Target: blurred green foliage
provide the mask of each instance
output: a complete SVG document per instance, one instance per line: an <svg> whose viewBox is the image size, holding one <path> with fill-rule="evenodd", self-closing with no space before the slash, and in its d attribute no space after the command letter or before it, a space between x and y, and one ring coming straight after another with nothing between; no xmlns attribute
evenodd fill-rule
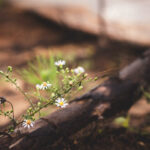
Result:
<svg viewBox="0 0 150 150"><path fill-rule="evenodd" d="M126 117L120 116L122 117L117 117L114 121L115 124L117 125L125 128L129 128L129 123L130 119L129 115L128 117Z"/></svg>
<svg viewBox="0 0 150 150"><path fill-rule="evenodd" d="M19 72L19 73L24 79L25 80L29 83L34 85L38 83L40 84L44 81L49 81L53 84L57 84L58 80L57 75L56 69L57 71L57 66L54 65L55 59L56 58L52 55L48 58L47 58L44 56L37 56L33 62L30 61L27 66L27 68L23 69L20 71Z"/></svg>
<svg viewBox="0 0 150 150"><path fill-rule="evenodd" d="M65 59L68 63L68 65L72 67L76 67L76 65L82 65L86 70L87 68L89 69L91 65L91 62L88 60L80 61L82 62L76 61L77 58L76 53L72 52L67 55L62 54L64 53L58 52L60 53L50 53L49 56L39 55L41 56L36 56L35 59L29 62L28 63L26 67L27 68L19 69L18 71L20 76L28 83L33 85L37 84L41 84L44 81L48 81L53 84L57 85L58 81L57 74L56 69L57 71L57 66L53 65L56 60L61 59ZM72 63L75 62L77 63Z"/></svg>

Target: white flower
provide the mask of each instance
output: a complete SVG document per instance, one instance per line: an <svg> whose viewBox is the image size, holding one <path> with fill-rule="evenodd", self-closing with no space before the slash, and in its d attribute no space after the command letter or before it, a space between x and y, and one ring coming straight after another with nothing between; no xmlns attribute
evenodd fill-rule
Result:
<svg viewBox="0 0 150 150"><path fill-rule="evenodd" d="M47 82L43 82L41 85L41 89L44 90L49 88L53 85Z"/></svg>
<svg viewBox="0 0 150 150"><path fill-rule="evenodd" d="M22 125L24 128L28 128L28 130L31 126L32 128L34 124L34 122L28 119L29 120L24 120Z"/></svg>
<svg viewBox="0 0 150 150"><path fill-rule="evenodd" d="M53 85L47 82L43 82L41 85L39 84L36 85L36 88L42 90L44 90L49 88Z"/></svg>
<svg viewBox="0 0 150 150"><path fill-rule="evenodd" d="M55 103L56 106L63 108L65 108L68 104L64 98L58 98Z"/></svg>
<svg viewBox="0 0 150 150"><path fill-rule="evenodd" d="M63 60L60 60L56 62L55 61L55 65L61 67L67 63Z"/></svg>
<svg viewBox="0 0 150 150"><path fill-rule="evenodd" d="M37 90L41 89L41 85L40 84L36 84L36 89L39 89Z"/></svg>
<svg viewBox="0 0 150 150"><path fill-rule="evenodd" d="M79 66L80 67L75 68L74 71L76 74L80 74L85 72L84 68Z"/></svg>

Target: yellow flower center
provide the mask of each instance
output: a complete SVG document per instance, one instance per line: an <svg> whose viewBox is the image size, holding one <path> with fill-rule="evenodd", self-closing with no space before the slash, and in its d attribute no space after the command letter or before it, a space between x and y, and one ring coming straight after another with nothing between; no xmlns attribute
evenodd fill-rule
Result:
<svg viewBox="0 0 150 150"><path fill-rule="evenodd" d="M64 105L64 102L60 101L62 102L59 102L59 105L62 106Z"/></svg>
<svg viewBox="0 0 150 150"><path fill-rule="evenodd" d="M45 82L43 82L43 86L47 86L47 83Z"/></svg>
<svg viewBox="0 0 150 150"><path fill-rule="evenodd" d="M26 124L30 125L31 124L31 120L28 120L27 119Z"/></svg>

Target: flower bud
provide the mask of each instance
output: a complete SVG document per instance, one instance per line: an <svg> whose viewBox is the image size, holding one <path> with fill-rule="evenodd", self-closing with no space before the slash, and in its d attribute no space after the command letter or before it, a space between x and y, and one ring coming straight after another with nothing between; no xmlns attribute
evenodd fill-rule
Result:
<svg viewBox="0 0 150 150"><path fill-rule="evenodd" d="M64 73L65 73L64 69L62 69L61 72Z"/></svg>
<svg viewBox="0 0 150 150"><path fill-rule="evenodd" d="M52 98L55 97L55 93L52 93L51 96Z"/></svg>
<svg viewBox="0 0 150 150"><path fill-rule="evenodd" d="M78 90L82 90L83 88L83 86L79 86Z"/></svg>
<svg viewBox="0 0 150 150"><path fill-rule="evenodd" d="M94 79L95 81L98 80L98 77L95 77Z"/></svg>
<svg viewBox="0 0 150 150"><path fill-rule="evenodd" d="M69 68L66 68L66 72L69 73Z"/></svg>
<svg viewBox="0 0 150 150"><path fill-rule="evenodd" d="M70 80L69 85L72 85L73 83L73 81L71 81Z"/></svg>
<svg viewBox="0 0 150 150"><path fill-rule="evenodd" d="M3 74L4 73L1 69L0 72L0 74Z"/></svg>
<svg viewBox="0 0 150 150"><path fill-rule="evenodd" d="M36 104L40 107L41 106L41 102L39 102Z"/></svg>
<svg viewBox="0 0 150 150"><path fill-rule="evenodd" d="M84 75L85 79L88 75L86 72Z"/></svg>
<svg viewBox="0 0 150 150"><path fill-rule="evenodd" d="M10 66L8 66L7 70L8 72L12 72L12 67Z"/></svg>
<svg viewBox="0 0 150 150"><path fill-rule="evenodd" d="M70 76L68 76L68 79L72 79L72 77Z"/></svg>
<svg viewBox="0 0 150 150"><path fill-rule="evenodd" d="M28 110L31 111L32 110L32 106L31 108L30 106Z"/></svg>
<svg viewBox="0 0 150 150"><path fill-rule="evenodd" d="M71 72L74 73L74 71L75 70L71 69Z"/></svg>

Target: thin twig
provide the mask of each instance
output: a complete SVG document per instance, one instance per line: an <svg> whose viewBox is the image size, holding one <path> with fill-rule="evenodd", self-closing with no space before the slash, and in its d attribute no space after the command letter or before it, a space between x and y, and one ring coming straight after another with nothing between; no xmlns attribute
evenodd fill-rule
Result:
<svg viewBox="0 0 150 150"><path fill-rule="evenodd" d="M11 102L7 100L5 101L10 104L12 108L12 120L14 127L16 127L16 123L17 125L15 118L14 112L14 108Z"/></svg>

